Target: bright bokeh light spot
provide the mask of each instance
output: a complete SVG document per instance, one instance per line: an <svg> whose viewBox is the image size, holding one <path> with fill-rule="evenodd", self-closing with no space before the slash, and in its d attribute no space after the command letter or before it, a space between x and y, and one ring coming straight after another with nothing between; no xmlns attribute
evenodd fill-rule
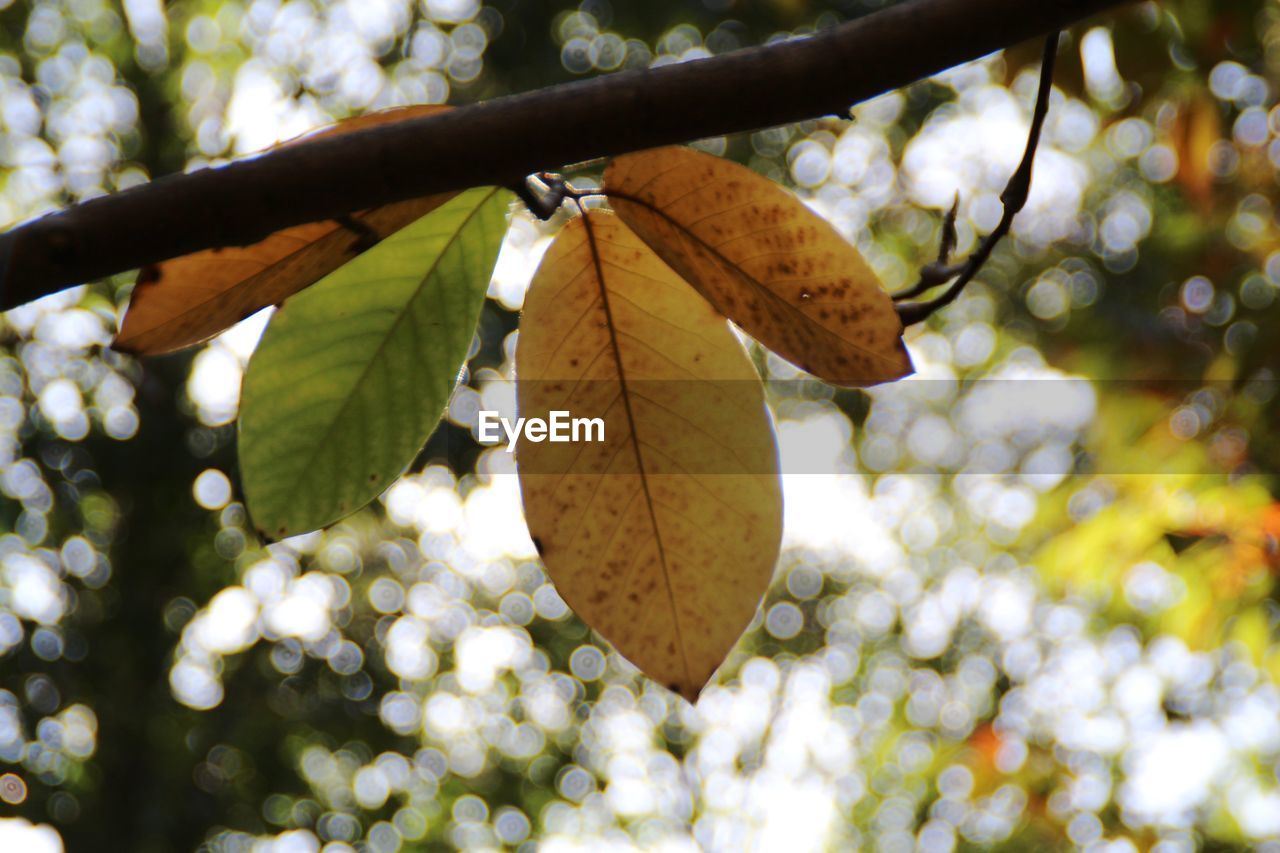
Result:
<svg viewBox="0 0 1280 853"><path fill-rule="evenodd" d="M205 509L214 510L223 508L231 500L231 483L225 473L217 469L207 469L198 475L193 484L193 495L197 503Z"/></svg>
<svg viewBox="0 0 1280 853"><path fill-rule="evenodd" d="M314 641L323 637L330 627L330 610L333 604L333 587L327 576L318 572L311 572L290 583L284 595L271 602L266 611L266 624L276 635Z"/></svg>
<svg viewBox="0 0 1280 853"><path fill-rule="evenodd" d="M216 342L197 354L188 382L187 392L197 407L202 421L211 426L226 424L234 420L238 411L240 388L243 372L243 365L230 350Z"/></svg>
<svg viewBox="0 0 1280 853"><path fill-rule="evenodd" d="M1209 794L1212 786L1226 767L1229 756L1229 744L1220 730L1209 722L1196 723L1173 727L1145 738L1135 745L1131 769L1118 797L1120 803L1137 822L1184 826L1190 825L1195 811Z"/></svg>
<svg viewBox="0 0 1280 853"><path fill-rule="evenodd" d="M253 643L257 638L258 601L250 592L242 587L231 587L218 592L206 607L188 626L186 640L199 651L226 655L241 651Z"/></svg>
<svg viewBox="0 0 1280 853"><path fill-rule="evenodd" d="M187 659L178 662L170 671L170 686L175 697L184 704L196 710L206 710L216 707L221 701L224 695L222 685L213 671L193 660Z"/></svg>
<svg viewBox="0 0 1280 853"><path fill-rule="evenodd" d="M56 624L62 617L66 607L66 592L63 584L56 574L43 561L21 554L14 554L4 559L0 566L11 597L10 605L18 616L46 625Z"/></svg>
<svg viewBox="0 0 1280 853"><path fill-rule="evenodd" d="M470 692L477 693L489 690L498 674L503 670L519 666L529 652L527 636L521 637L508 628L470 628L459 637L455 649L457 661L457 674L460 685Z"/></svg>
<svg viewBox="0 0 1280 853"><path fill-rule="evenodd" d="M424 0L425 7L428 14L433 20L443 23L460 23L469 20L475 16L479 9L479 0Z"/></svg>
<svg viewBox="0 0 1280 853"><path fill-rule="evenodd" d="M61 837L53 827L46 824L33 824L24 818L0 818L0 849L25 853L63 853L64 848Z"/></svg>
<svg viewBox="0 0 1280 853"><path fill-rule="evenodd" d="M1085 33L1080 42L1080 53L1084 69L1086 86L1093 97L1105 102L1115 101L1120 95L1123 89L1123 83L1118 72L1113 41L1110 30L1105 27L1095 27Z"/></svg>
<svg viewBox="0 0 1280 853"><path fill-rule="evenodd" d="M0 800L10 805L19 805L27 799L28 789L26 783L19 775L12 773L6 773L0 776Z"/></svg>
<svg viewBox="0 0 1280 853"><path fill-rule="evenodd" d="M574 650L570 657L569 662L570 671L578 678L585 682L594 681L598 679L603 675L607 661L601 650L594 646L584 645Z"/></svg>

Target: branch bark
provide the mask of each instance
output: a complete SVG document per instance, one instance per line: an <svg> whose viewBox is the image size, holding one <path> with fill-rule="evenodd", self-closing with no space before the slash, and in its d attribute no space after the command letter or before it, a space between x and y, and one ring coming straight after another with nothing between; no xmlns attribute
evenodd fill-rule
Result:
<svg viewBox="0 0 1280 853"><path fill-rule="evenodd" d="M0 311L64 288L206 248L254 243L281 229L413 197L483 185L510 185L541 169L711 136L745 131L832 114L843 114L851 105L1015 43L1059 29L1130 0L908 0L813 36L655 69L614 74L499 98L435 115L279 149L221 167L170 176L37 219L0 235Z"/></svg>

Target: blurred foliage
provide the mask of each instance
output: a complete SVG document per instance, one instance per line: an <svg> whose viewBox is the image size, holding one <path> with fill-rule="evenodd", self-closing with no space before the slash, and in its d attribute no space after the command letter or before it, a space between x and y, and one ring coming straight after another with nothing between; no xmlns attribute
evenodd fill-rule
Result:
<svg viewBox="0 0 1280 853"><path fill-rule="evenodd" d="M475 409L509 406L515 311L552 227L518 213L499 262L464 386L416 466L373 507L329 531L259 548L237 497L232 444L240 376L263 322L251 319L195 353L140 362L105 349L131 283L126 276L9 312L0 331L0 850L385 850L463 847L794 849L1280 849L1277 433L1280 260L1275 200L1280 161L1280 6L1259 0L1140 3L1069 34L1030 201L1008 241L965 297L908 337L920 376L867 392L836 392L757 350L778 424L786 474L787 538L773 588L753 628L695 708L640 678L570 615L536 562L505 453L479 449L468 436ZM173 171L215 164L349 114L406 103L464 102L600 72L696 58L820 28L884 5L880 0L674 2L189 0L0 0L0 221L15 221ZM864 251L890 288L904 287L935 252L942 212L960 192L960 252L997 221L999 193L1020 152L1035 81L1037 45L1024 45L856 107L853 121L827 119L699 143L790 185Z"/></svg>

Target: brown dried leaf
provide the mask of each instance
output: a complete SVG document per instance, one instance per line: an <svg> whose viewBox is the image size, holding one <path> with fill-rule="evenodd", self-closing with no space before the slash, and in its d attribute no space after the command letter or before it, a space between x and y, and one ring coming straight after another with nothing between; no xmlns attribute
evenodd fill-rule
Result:
<svg viewBox="0 0 1280 853"><path fill-rule="evenodd" d="M382 240L437 208L455 194L447 193L385 205L353 216L359 230L353 230L332 220L300 225L276 233L251 246L205 250L141 269L122 326L112 346L116 349L142 355L162 354L200 343L263 308L281 301L315 282L360 254L377 240ZM387 123L425 116L448 108L441 105L418 105L365 114L282 144L287 146Z"/></svg>
<svg viewBox="0 0 1280 853"><path fill-rule="evenodd" d="M516 356L520 416L545 418L555 410L604 421L604 442L532 443L522 438L516 449L528 525L556 588L576 612L646 674L692 701L747 627L769 585L780 545L782 508L776 444L760 378L726 322L614 215L594 210L567 223L550 247L527 294Z"/></svg>
<svg viewBox="0 0 1280 853"><path fill-rule="evenodd" d="M902 339L903 327L890 298L858 251L793 195L757 173L730 161L682 147L666 147L615 158L605 172L605 192L618 215L676 271L722 312L765 346L827 382L848 387L861 387L902 378L913 369Z"/></svg>

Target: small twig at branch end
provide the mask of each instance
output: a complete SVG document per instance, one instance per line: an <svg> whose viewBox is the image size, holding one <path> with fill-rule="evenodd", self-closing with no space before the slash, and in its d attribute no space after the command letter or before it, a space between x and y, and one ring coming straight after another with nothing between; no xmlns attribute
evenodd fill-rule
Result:
<svg viewBox="0 0 1280 853"><path fill-rule="evenodd" d="M893 301L900 302L919 296L933 288L946 283L962 272L965 266L952 264L950 260L957 241L956 224L961 196L957 193L953 205L944 217L937 260L923 267L918 282L909 289L892 295Z"/></svg>
<svg viewBox="0 0 1280 853"><path fill-rule="evenodd" d="M955 242L955 205L945 220L938 261L924 268L919 282L907 291L895 296L896 308L904 327L921 322L956 299L987 262L996 246L1010 230L1013 220L1025 205L1029 194L1034 160L1049 107L1058 44L1060 34L1056 31L1045 40L1037 97L1023 157L1001 195L1003 213L999 223L962 265L952 267L946 265ZM955 280L946 291L934 299L923 302L902 302L947 281L954 276Z"/></svg>
<svg viewBox="0 0 1280 853"><path fill-rule="evenodd" d="M948 264L957 242L957 236L956 225L960 203L960 195L957 190L952 206L944 218L937 260L936 265L940 267Z"/></svg>

